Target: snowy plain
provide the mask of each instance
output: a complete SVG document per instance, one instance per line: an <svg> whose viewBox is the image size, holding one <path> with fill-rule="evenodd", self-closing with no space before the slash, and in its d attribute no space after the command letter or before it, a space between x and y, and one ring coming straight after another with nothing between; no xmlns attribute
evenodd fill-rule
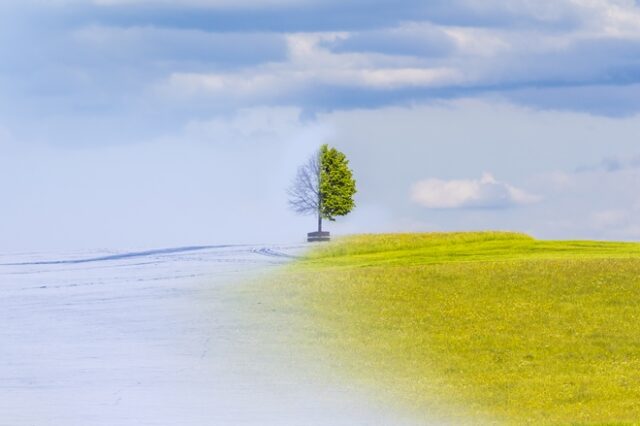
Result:
<svg viewBox="0 0 640 426"><path fill-rule="evenodd" d="M295 372L305 370L292 359L273 359L274 355L238 342L246 334L237 321L237 305L226 299L219 290L258 276L291 260L305 249L305 244L275 246L222 246L188 247L130 252L91 251L68 253L29 253L0 255L0 426L215 425L389 425L413 423L386 408L380 407L353 389Z"/></svg>

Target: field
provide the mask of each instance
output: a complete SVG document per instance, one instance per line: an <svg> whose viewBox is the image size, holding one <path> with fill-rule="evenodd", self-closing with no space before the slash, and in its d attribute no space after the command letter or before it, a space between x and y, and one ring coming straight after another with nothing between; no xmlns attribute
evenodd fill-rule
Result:
<svg viewBox="0 0 640 426"><path fill-rule="evenodd" d="M309 355L358 386L371 390L378 398L409 411L456 424L637 424L640 420L640 244L573 241L539 241L522 234L489 232L479 233L372 235L350 237L316 248L304 258L287 267L270 284L250 291L262 293L256 314L271 312L289 332L284 343L304 348Z"/></svg>

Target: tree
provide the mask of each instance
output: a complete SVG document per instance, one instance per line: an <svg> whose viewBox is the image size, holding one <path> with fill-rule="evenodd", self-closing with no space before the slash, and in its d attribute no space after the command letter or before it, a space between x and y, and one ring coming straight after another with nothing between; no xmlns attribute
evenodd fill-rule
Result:
<svg viewBox="0 0 640 426"><path fill-rule="evenodd" d="M318 232L322 232L322 219L333 221L338 216L343 216L351 212L355 206L353 197L356 192L356 184L346 156L341 152L324 144L307 162L298 169L295 179L288 191L290 207L298 214L316 214L318 219Z"/></svg>

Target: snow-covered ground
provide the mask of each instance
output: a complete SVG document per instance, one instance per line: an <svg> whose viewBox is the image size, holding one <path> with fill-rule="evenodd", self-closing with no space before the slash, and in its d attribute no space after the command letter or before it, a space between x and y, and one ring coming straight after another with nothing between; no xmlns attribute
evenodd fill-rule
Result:
<svg viewBox="0 0 640 426"><path fill-rule="evenodd" d="M34 254L0 255L0 426L181 425L325 425L398 424L400 418L349 389L296 374L294 368L284 368L290 360L275 360L260 349L237 343L246 334L237 321L236 306L215 290L231 285L241 285L242 281L289 261L304 249L303 245L285 246L211 246L129 252L88 252L60 254Z"/></svg>

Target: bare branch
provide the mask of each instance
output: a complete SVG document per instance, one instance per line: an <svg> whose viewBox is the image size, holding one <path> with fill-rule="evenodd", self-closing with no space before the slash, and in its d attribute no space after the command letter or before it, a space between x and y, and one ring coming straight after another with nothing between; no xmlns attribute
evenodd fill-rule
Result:
<svg viewBox="0 0 640 426"><path fill-rule="evenodd" d="M319 154L314 154L307 162L299 168L295 178L287 192L289 196L289 205L296 213L303 214L316 214L319 208L320 196L319 179L320 173Z"/></svg>

